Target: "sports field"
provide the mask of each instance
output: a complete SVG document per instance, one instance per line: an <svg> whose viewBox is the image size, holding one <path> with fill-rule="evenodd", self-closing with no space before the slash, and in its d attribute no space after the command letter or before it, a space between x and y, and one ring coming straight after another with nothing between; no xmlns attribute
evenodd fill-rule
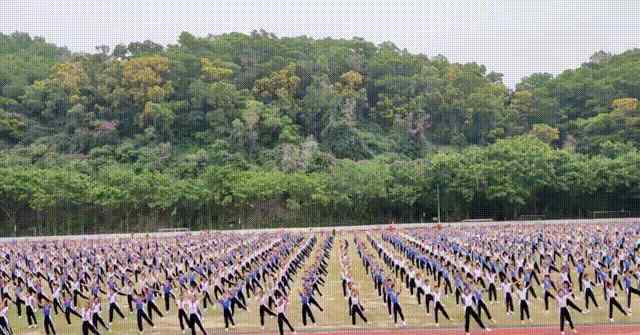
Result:
<svg viewBox="0 0 640 335"><path fill-rule="evenodd" d="M469 242L463 246L469 250L492 250L487 245L504 235L498 234L483 237L483 233L495 228L488 227L481 230L462 228L392 230L388 231L339 230L328 250L326 274L322 276L324 283L318 287L322 293L313 295L324 311L311 307L317 322L306 327L302 326L301 301L297 293L302 287L302 278L313 262L310 257L305 258L299 271L293 276L288 296L291 303L285 313L297 332L311 332L319 334L356 334L365 330L371 334L464 334L464 310L463 302L456 304L455 295L450 292L442 298L442 303L451 318L447 320L442 317L439 326L434 321L433 304L430 315L426 313L424 299L419 305L415 295L411 295L404 281L386 266L371 242L375 240L409 269L412 263L408 255L389 242L389 236L411 244L410 240L422 237L424 242L431 238L456 242L458 237L467 237ZM520 322L518 294L513 293L515 312L509 317L505 312L504 292L498 287L496 302L488 302L486 289L480 289L495 322L490 322L484 314L481 320L497 334L559 334L559 310L555 300L551 300L549 312L545 312L542 297L543 287L532 282L538 298L529 297L531 321ZM640 296L632 296L632 315L624 316L616 309L613 323L608 318L608 307L601 286L595 285L593 291L601 309L591 308L590 312L585 314L570 311L578 332L582 334L640 334L640 300ZM401 290L398 300L406 319L406 327L400 321L396 324L387 312L387 306L376 290L372 276L367 274L359 249L373 256L371 262L379 265ZM574 237L578 242L572 252L575 258L583 254L589 256L593 250L588 236L603 238L601 243L610 244L602 247L617 256L614 246L622 237L621 233L636 231L634 223L618 227L603 225L597 227L575 226L581 232ZM278 333L276 319L267 317L264 331L260 327L258 310L261 302L250 293L251 297L247 299L247 311L236 308L234 316L237 327L228 330L231 334ZM341 259L349 264L350 279L358 289L368 324L357 318L357 325L352 327L347 298L343 296ZM155 329L145 325L145 334L179 334L178 315L173 299L169 313L165 311L164 302L158 293L157 305L164 314L164 319L154 315ZM9 304L8 318L15 334L44 334L42 309L36 310L37 328L28 328L25 316L18 318L15 305ZM210 335L225 332L221 304L217 303L205 310L199 301L202 323ZM135 314L128 311L126 297L120 296L117 303L125 313L126 319L116 318L112 326L113 334L137 334ZM81 334L80 319L72 317L72 325L67 325L61 312L53 318L57 334ZM534 238L540 229L533 227L521 232L528 234L523 240L516 229L505 229L506 233L513 237L515 245ZM548 226L557 235L548 237L550 242L571 240L570 229L564 227ZM312 249L311 255L317 254L331 233L300 234L305 241L314 235L318 241ZM560 269L567 265L575 283L577 276L576 267L564 262L561 255L554 264ZM584 310L584 294L578 290L577 283L573 287L575 304ZM622 243L621 250L633 245L638 237L628 235ZM626 309L627 297L623 290L617 288L618 300ZM101 315L106 321L108 304L104 295ZM0 247L4 253L17 246L5 243ZM560 273L551 273L551 279L560 285ZM471 333L483 333L472 320ZM11 276L4 279L11 295ZM177 283L172 283L175 293L181 290ZM427 275L427 271L415 266L416 271ZM292 255L302 247L298 245L291 250ZM527 252L514 252L515 259ZM268 237L277 241L279 232ZM163 238L161 243L170 243L171 238ZM632 261L630 269L635 273L636 265ZM5 274L11 273L10 268L4 267ZM637 278L633 278L633 286L637 288ZM562 246L558 245L558 253L563 254ZM466 278L464 284L475 285ZM98 327L101 334L109 331ZM593 270L587 265L587 274ZM361 242L359 246L354 243L356 239ZM51 294L45 288L45 296ZM153 237L146 240L153 243ZM453 250L455 244L448 244ZM609 271L616 265L610 265Z"/></svg>

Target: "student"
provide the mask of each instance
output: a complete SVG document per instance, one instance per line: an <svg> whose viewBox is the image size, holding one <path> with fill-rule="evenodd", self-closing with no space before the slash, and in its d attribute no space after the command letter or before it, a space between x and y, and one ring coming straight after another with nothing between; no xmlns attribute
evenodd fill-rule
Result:
<svg viewBox="0 0 640 335"><path fill-rule="evenodd" d="M259 294L258 292L258 297L260 304L259 310L261 329L264 330L265 326L265 321L264 319L265 313L271 316L271 317L275 317L277 315L269 308L270 306L271 295L265 294L264 290L260 289Z"/></svg>
<svg viewBox="0 0 640 335"><path fill-rule="evenodd" d="M434 292L433 294L434 306L435 319L436 327L440 327L439 322L438 314L441 313L447 320L451 320L449 316L441 302L441 298L443 291L442 287L438 286Z"/></svg>
<svg viewBox="0 0 640 335"><path fill-rule="evenodd" d="M123 314L117 303L117 293L113 290L110 289L108 294L109 306L108 314L109 324L109 328L111 328L113 320L114 314L114 312L118 314L122 319L126 320L126 318Z"/></svg>
<svg viewBox="0 0 640 335"><path fill-rule="evenodd" d="M461 299L464 306L465 330L465 334L469 335L470 323L470 319L473 318L479 327L484 330L490 331L490 329L486 328L482 321L476 312L473 307L473 295L470 289L466 287L461 294Z"/></svg>
<svg viewBox="0 0 640 335"><path fill-rule="evenodd" d="M366 323L368 323L368 322L367 318L363 315L364 307L360 304L359 297L359 292L357 288L353 288L351 292L351 311L352 325L356 326L356 314L358 314L362 320Z"/></svg>
<svg viewBox="0 0 640 335"><path fill-rule="evenodd" d="M36 328L37 326L37 321L35 313L35 298L32 292L29 292L25 301L26 309L26 313L28 325L28 328Z"/></svg>
<svg viewBox="0 0 640 335"><path fill-rule="evenodd" d="M506 315L510 318L514 311L513 297L512 286L511 280L507 278L501 285L504 295L505 299Z"/></svg>
<svg viewBox="0 0 640 335"><path fill-rule="evenodd" d="M61 286L54 283L51 288L52 288L53 292L52 296L54 313L57 315L58 313L58 308L60 311L64 311L64 309L61 303L62 287Z"/></svg>
<svg viewBox="0 0 640 335"><path fill-rule="evenodd" d="M402 309L399 303L400 288L398 285L397 292L395 291L393 287L390 288L388 293L391 306L393 314L394 322L397 326L398 319L398 315L399 315L402 321L402 326L406 326L406 322L403 314Z"/></svg>
<svg viewBox="0 0 640 335"><path fill-rule="evenodd" d="M492 304L496 302L497 302L497 289L495 283L496 279L496 275L494 272L488 271L487 270L486 278L488 283L488 301Z"/></svg>
<svg viewBox="0 0 640 335"><path fill-rule="evenodd" d="M17 314L20 319L22 316L22 305L25 304L25 301L22 294L23 293L22 282L18 281L17 285L15 287L14 291L15 299L15 303L17 310Z"/></svg>
<svg viewBox="0 0 640 335"><path fill-rule="evenodd" d="M416 277L416 273L415 269L411 266L409 266L409 270L406 275L406 281L407 287L409 290L411 296L415 295L414 294L414 290L416 287L416 283L415 279Z"/></svg>
<svg viewBox="0 0 640 335"><path fill-rule="evenodd" d="M237 304L238 308L239 308L244 310L248 312L248 309L246 305L246 301L242 293L242 288L240 283L239 285L238 285L231 289L232 294L230 295L231 299L231 315L235 314L235 307Z"/></svg>
<svg viewBox="0 0 640 335"><path fill-rule="evenodd" d="M90 330L94 335L101 335L98 331L94 326L91 321L92 321L92 310L91 306L89 302L87 302L86 306L82 311L82 334L84 335L88 335Z"/></svg>
<svg viewBox="0 0 640 335"><path fill-rule="evenodd" d="M430 305L431 303L434 299L434 295L430 284L430 280L426 277L423 282L423 288L425 295L425 302L426 314L430 316Z"/></svg>
<svg viewBox="0 0 640 335"><path fill-rule="evenodd" d="M175 302L178 308L178 319L180 327L181 330L184 335L185 332L185 324L187 328L191 328L189 319L185 311L187 304L186 300L183 293L180 293L179 298L175 300Z"/></svg>
<svg viewBox="0 0 640 335"><path fill-rule="evenodd" d="M567 301L570 294L568 290L562 289L557 293L557 298L556 298L560 312L560 325L561 335L565 334L564 330L565 328L565 322L568 322L570 327L574 333L577 333L574 326L571 315L569 312Z"/></svg>
<svg viewBox="0 0 640 335"><path fill-rule="evenodd" d="M342 290L344 299L348 299L347 290L347 286L350 281L351 281L349 271L347 268L344 268L341 273L341 278L342 278L341 282L342 286Z"/></svg>
<svg viewBox="0 0 640 335"><path fill-rule="evenodd" d="M145 297L141 295L134 297L134 303L136 310L136 317L138 329L141 334L144 330L143 325L143 320L147 322L151 326L155 328L155 326L153 322L145 312Z"/></svg>
<svg viewBox="0 0 640 335"><path fill-rule="evenodd" d="M575 298L575 294L573 292L571 284L568 282L564 282L563 287L568 296L567 301L567 305L575 310L579 313L585 314L587 313L580 308L579 308L571 298Z"/></svg>
<svg viewBox="0 0 640 335"><path fill-rule="evenodd" d="M347 297L347 310L349 314L350 316L351 314L351 308L352 304L351 291L353 287L353 282L348 282L346 291Z"/></svg>
<svg viewBox="0 0 640 335"><path fill-rule="evenodd" d="M583 258L579 259L576 267L576 271L578 274L578 278L579 288L580 292L584 292L584 284L585 266Z"/></svg>
<svg viewBox="0 0 640 335"><path fill-rule="evenodd" d="M127 303L129 310L130 315L134 312L134 308L133 304L134 300L134 294L136 294L136 293L132 286L134 284L130 281L132 280L127 280L127 283L124 289L124 294L126 295L127 299Z"/></svg>
<svg viewBox="0 0 640 335"><path fill-rule="evenodd" d="M68 325L71 325L71 321L70 316L73 315L77 316L78 318L82 319L83 316L78 313L74 308L73 303L73 301L71 297L66 295L67 294L63 294L63 311Z"/></svg>
<svg viewBox="0 0 640 335"><path fill-rule="evenodd" d="M80 297L86 300L89 298L83 294L81 290L82 290L82 288L79 280L78 280L71 282L71 285L73 297L74 306L78 306L78 297Z"/></svg>
<svg viewBox="0 0 640 335"><path fill-rule="evenodd" d="M310 307L309 306L309 301L310 295L309 293L302 290L300 290L299 293L301 305L301 309L303 325L306 327L307 325L307 316L310 318L314 326L316 324L315 319ZM350 295L349 302L350 303L352 302L351 297Z"/></svg>
<svg viewBox="0 0 640 335"><path fill-rule="evenodd" d="M549 309L549 299L556 299L556 297L551 293L551 289L556 289L554 282L551 279L549 274L547 272L544 277L543 281L544 299L545 309L545 313L548 313Z"/></svg>
<svg viewBox="0 0 640 335"><path fill-rule="evenodd" d="M463 288L464 284L460 272L456 272L454 276L455 293L456 305L460 305L460 299L463 292Z"/></svg>
<svg viewBox="0 0 640 335"><path fill-rule="evenodd" d="M632 278L629 272L627 270L623 276L622 283L623 281L623 286L626 293L627 299L627 308L630 312L631 308L631 300L632 294L634 294L640 296L640 290L637 289L633 287L633 283Z"/></svg>
<svg viewBox="0 0 640 335"><path fill-rule="evenodd" d="M145 292L147 312L148 318L153 321L153 312L157 313L160 317L160 318L164 318L164 316L160 311L156 304L154 303L155 299L155 295L153 290L147 287L143 291Z"/></svg>
<svg viewBox="0 0 640 335"><path fill-rule="evenodd" d="M425 295L425 288L424 290L425 285L420 272L415 273L415 279L414 279L416 290L416 296L418 301L418 305L422 304L421 303L421 295Z"/></svg>
<svg viewBox="0 0 640 335"><path fill-rule="evenodd" d="M176 298L172 291L173 289L170 280L167 279L163 285L162 290L163 290L163 294L165 305L165 311L168 312L170 311L170 300L172 297L175 301Z"/></svg>
<svg viewBox="0 0 640 335"><path fill-rule="evenodd" d="M595 306L595 307L599 309L598 303L597 303L592 287L596 285L589 279L589 274L583 272L582 277L582 284L584 292L585 306L586 307L585 311L589 313L589 302L591 301Z"/></svg>
<svg viewBox="0 0 640 335"><path fill-rule="evenodd" d="M203 299L202 297L204 311L205 310L206 311L208 307L208 303L213 305L213 301L209 292L209 283L207 279L206 278L200 282L199 288L202 293L203 291Z"/></svg>
<svg viewBox="0 0 640 335"><path fill-rule="evenodd" d="M613 282L607 281L605 285L606 287L606 296L609 302L609 314L608 312L609 320L610 322L614 322L613 315L613 307L615 306L620 312L626 316L628 316L628 315L627 311L625 311L617 300L616 297L617 295L614 284L611 283Z"/></svg>
<svg viewBox="0 0 640 335"><path fill-rule="evenodd" d="M13 331L9 323L8 316L7 316L9 308L9 303L8 299L4 298L2 298L2 304L0 308L0 330L2 334L9 335L13 334Z"/></svg>
<svg viewBox="0 0 640 335"><path fill-rule="evenodd" d="M278 301L276 305L277 320L278 324L279 334L282 335L284 334L284 324L286 324L292 333L296 334L296 332L290 323L286 316L286 310L289 303L288 299L283 296Z"/></svg>
<svg viewBox="0 0 640 335"><path fill-rule="evenodd" d="M215 278L214 287L214 298L218 301L220 297L223 293L223 288L222 279L220 276L216 276Z"/></svg>
<svg viewBox="0 0 640 335"><path fill-rule="evenodd" d="M307 287L308 294L309 298L309 305L312 306L310 305L316 306L319 310L320 312L324 312L324 310L319 304L315 298L313 294L315 289Z"/></svg>
<svg viewBox="0 0 640 335"><path fill-rule="evenodd" d="M51 315L53 307L52 303L48 302L41 307L41 308L43 312L44 326L45 331L46 335L50 335L51 334L56 335L56 331L54 327L53 321Z"/></svg>
<svg viewBox="0 0 640 335"><path fill-rule="evenodd" d="M230 322L233 328L235 328L235 323L233 319L232 305L233 303L231 295L227 290L223 295L223 297L219 302L221 305L223 310L223 314L225 326L225 331L228 331L229 325Z"/></svg>
<svg viewBox="0 0 640 335"><path fill-rule="evenodd" d="M92 323L97 330L98 328L98 324L99 324L104 328L107 330L110 330L110 328L106 326L106 325L100 314L101 312L101 306L99 298L93 298L89 301L92 303Z"/></svg>
<svg viewBox="0 0 640 335"><path fill-rule="evenodd" d="M518 283L516 283L517 292L520 299L520 319L522 324L524 324L525 317L526 315L526 320L531 321L529 306L527 299L528 297L529 286L524 285L526 286L521 285L518 281Z"/></svg>
<svg viewBox="0 0 640 335"><path fill-rule="evenodd" d="M200 312L198 308L198 300L195 294L191 297L191 301L189 303L189 308L190 314L189 319L192 331L192 335L196 335L196 324L204 335L208 335L202 324Z"/></svg>
<svg viewBox="0 0 640 335"><path fill-rule="evenodd" d="M475 303L477 309L477 313L480 319L482 318L482 312L484 311L490 321L495 322L492 318L492 317L486 304L484 301L482 290L480 287L476 287L473 291L473 299Z"/></svg>

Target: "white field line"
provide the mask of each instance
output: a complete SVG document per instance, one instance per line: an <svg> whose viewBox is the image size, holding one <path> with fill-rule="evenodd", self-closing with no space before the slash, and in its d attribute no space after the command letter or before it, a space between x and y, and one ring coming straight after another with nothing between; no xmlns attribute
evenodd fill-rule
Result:
<svg viewBox="0 0 640 335"><path fill-rule="evenodd" d="M159 232L137 233L109 234L65 235L53 236L19 237L15 238L11 237L0 238L0 243L19 241L92 240L116 239L129 238L142 238L148 236L160 238L165 238L187 234L199 235L206 232L211 234L220 233L250 234L254 233L283 232L281 231L309 233L318 232L344 231L371 230L378 230L390 228L389 224L383 225L336 226L296 228L274 228L239 230L216 230L181 232ZM615 219L582 219L548 220L510 221L455 222L440 223L442 227L448 227L461 228L468 227L483 227L516 225L571 225L594 224L629 224L640 223L640 218L617 218ZM398 228L416 228L435 227L438 223L400 223L395 225Z"/></svg>

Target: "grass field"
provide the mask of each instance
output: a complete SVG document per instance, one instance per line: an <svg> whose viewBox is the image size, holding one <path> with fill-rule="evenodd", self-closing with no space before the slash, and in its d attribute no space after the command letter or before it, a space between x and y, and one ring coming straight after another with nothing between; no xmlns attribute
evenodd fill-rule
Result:
<svg viewBox="0 0 640 335"><path fill-rule="evenodd" d="M325 311L321 312L314 309L317 324L303 329L297 290L301 282L296 278L290 297L292 302L288 315L291 322L298 332L311 332L328 333L355 330L351 325L351 320L347 312L347 301L342 297L339 258L339 250L340 242L345 239L352 240L354 233L343 232L338 235L332 251L329 266L329 275L322 291L323 295L316 298ZM375 290L372 282L366 272L352 243L349 252L352 263L352 273L355 283L359 285L362 304L366 309L365 315L370 321L365 325L359 319L356 329L381 330L396 328L388 316L385 305ZM557 330L559 320L557 308L553 302L549 314L544 314L544 304L541 298L542 289L535 287L540 299L530 302L532 322L522 325L519 319L519 313L517 302L515 306L516 311L511 319L506 317L503 303L488 306L497 324L488 325L493 328L547 327ZM408 290L404 290L400 299L407 322L407 329L401 332L423 329L435 329L434 315L427 316L423 305L418 305L415 297L409 295ZM277 333L277 327L274 319L267 319L267 327L264 331L260 330L257 303L252 297L249 301L249 312L237 311L235 317L238 327L228 333ZM584 315L572 312L576 325L610 325L608 319L601 288L596 288L595 293L602 310L592 309L591 313ZM453 329L452 333L463 333L463 308L455 304L455 297L451 294L444 299L445 307L453 320L442 319L440 328ZM145 333L167 335L180 333L175 308L162 319L154 318L158 327L145 329ZM204 324L210 334L222 333L224 325L220 307L216 306L204 312ZM26 318L18 319L15 313L15 308L11 308L9 317L16 334L32 335L43 334L41 311L36 312L40 326L36 329L27 329ZM134 314L129 314L127 320L117 319L113 326L113 334L137 334ZM78 319L72 319L73 325L68 327L61 313L54 319L58 334L80 334L80 323ZM615 325L640 323L640 297L634 297L632 317L625 317L615 313ZM582 307L585 301L581 298L575 302ZM626 306L626 297L619 297L621 303ZM164 313L164 306L159 299L158 305ZM124 299L119 306L126 306ZM102 318L107 319L105 310ZM480 333L476 328L472 328L476 333ZM498 297L503 293L498 290Z"/></svg>

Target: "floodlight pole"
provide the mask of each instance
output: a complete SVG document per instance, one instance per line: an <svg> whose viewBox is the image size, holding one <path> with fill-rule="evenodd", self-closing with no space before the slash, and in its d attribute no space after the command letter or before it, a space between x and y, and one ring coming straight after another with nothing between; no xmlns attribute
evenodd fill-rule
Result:
<svg viewBox="0 0 640 335"><path fill-rule="evenodd" d="M441 222L441 218L440 201L440 193L439 184L437 184L437 202L438 220L439 225Z"/></svg>

